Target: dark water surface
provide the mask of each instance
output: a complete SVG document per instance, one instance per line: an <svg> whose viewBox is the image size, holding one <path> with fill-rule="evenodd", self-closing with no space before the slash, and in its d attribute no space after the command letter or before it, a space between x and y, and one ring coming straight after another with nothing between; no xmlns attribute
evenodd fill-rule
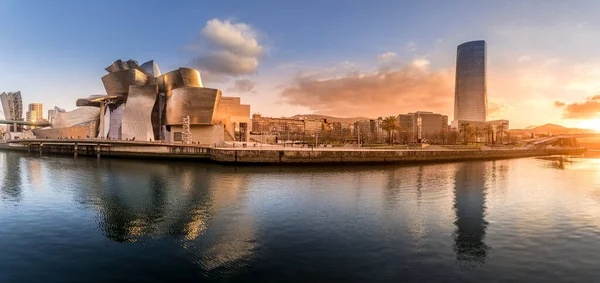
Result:
<svg viewBox="0 0 600 283"><path fill-rule="evenodd" d="M164 282L190 281L243 282L600 282L600 158L572 158L565 161L535 158L409 166L315 167L233 167L199 163L110 159L29 157L18 153L0 152L0 282L119 282L123 281Z"/></svg>

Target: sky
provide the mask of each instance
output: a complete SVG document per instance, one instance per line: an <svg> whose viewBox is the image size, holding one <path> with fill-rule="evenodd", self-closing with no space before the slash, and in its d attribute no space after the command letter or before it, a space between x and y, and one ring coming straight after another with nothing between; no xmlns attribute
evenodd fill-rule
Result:
<svg viewBox="0 0 600 283"><path fill-rule="evenodd" d="M453 117L456 46L467 41L484 39L487 43L487 85L490 119L509 119L511 129L553 123L573 127L600 128L600 13L600 1L509 0L503 1L376 1L326 0L312 1L140 1L0 0L0 91L22 91L24 105L34 102L44 103L44 111L56 106L66 109L75 109L75 99L105 92L100 78L106 74L105 68L117 59L144 61L155 60L163 73L182 67L199 69L205 86L222 90L224 96L240 96L244 104L250 104L252 112L275 117L314 113L345 117L363 116L373 118L417 111L435 111Z"/></svg>

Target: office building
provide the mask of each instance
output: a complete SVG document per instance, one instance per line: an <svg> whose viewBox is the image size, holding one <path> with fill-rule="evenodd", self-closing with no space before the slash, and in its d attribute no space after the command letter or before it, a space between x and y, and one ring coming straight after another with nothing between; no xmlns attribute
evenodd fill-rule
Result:
<svg viewBox="0 0 600 283"><path fill-rule="evenodd" d="M454 113L454 121L462 120L466 121L485 122L487 118L487 101L486 78L486 42L482 40L463 43L457 47L456 71L455 90Z"/></svg>

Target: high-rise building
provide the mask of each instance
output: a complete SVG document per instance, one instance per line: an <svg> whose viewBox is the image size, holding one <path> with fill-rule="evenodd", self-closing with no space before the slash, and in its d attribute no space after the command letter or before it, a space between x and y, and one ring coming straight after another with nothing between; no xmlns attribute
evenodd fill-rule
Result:
<svg viewBox="0 0 600 283"><path fill-rule="evenodd" d="M26 121L29 122L37 122L42 120L43 118L43 107L41 103L32 103L28 105L28 110L26 113Z"/></svg>
<svg viewBox="0 0 600 283"><path fill-rule="evenodd" d="M23 113L22 100L20 91L15 92L7 92L9 93L3 92L0 96L0 101L2 105L4 114L6 120L19 121L23 121ZM16 125L10 125L8 130L12 132L16 131L20 131L21 127L20 125L14 126Z"/></svg>
<svg viewBox="0 0 600 283"><path fill-rule="evenodd" d="M28 106L28 110L32 112L36 112L35 116L36 116L38 120L44 119L43 118L43 105L40 103L30 103Z"/></svg>
<svg viewBox="0 0 600 283"><path fill-rule="evenodd" d="M485 122L487 118L487 102L486 79L486 42L481 40L463 43L457 47L456 71L455 90L454 113L454 121L468 121Z"/></svg>

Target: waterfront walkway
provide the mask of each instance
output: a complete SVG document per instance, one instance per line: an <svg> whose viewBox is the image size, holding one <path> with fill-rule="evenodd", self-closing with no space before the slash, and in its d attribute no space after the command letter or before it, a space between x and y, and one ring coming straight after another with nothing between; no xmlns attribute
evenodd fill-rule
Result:
<svg viewBox="0 0 600 283"><path fill-rule="evenodd" d="M512 158L569 154L582 154L586 150L582 148L562 148L488 147L452 146L432 146L425 148L360 148L338 147L286 147L279 145L235 146L231 144L227 146L214 146L143 141L123 141L92 139L35 139L10 141L7 145L0 145L0 149L9 149L23 151L40 156L50 154L78 156L149 158L166 158L208 160L225 163L285 164L312 163L386 163L451 161Z"/></svg>

